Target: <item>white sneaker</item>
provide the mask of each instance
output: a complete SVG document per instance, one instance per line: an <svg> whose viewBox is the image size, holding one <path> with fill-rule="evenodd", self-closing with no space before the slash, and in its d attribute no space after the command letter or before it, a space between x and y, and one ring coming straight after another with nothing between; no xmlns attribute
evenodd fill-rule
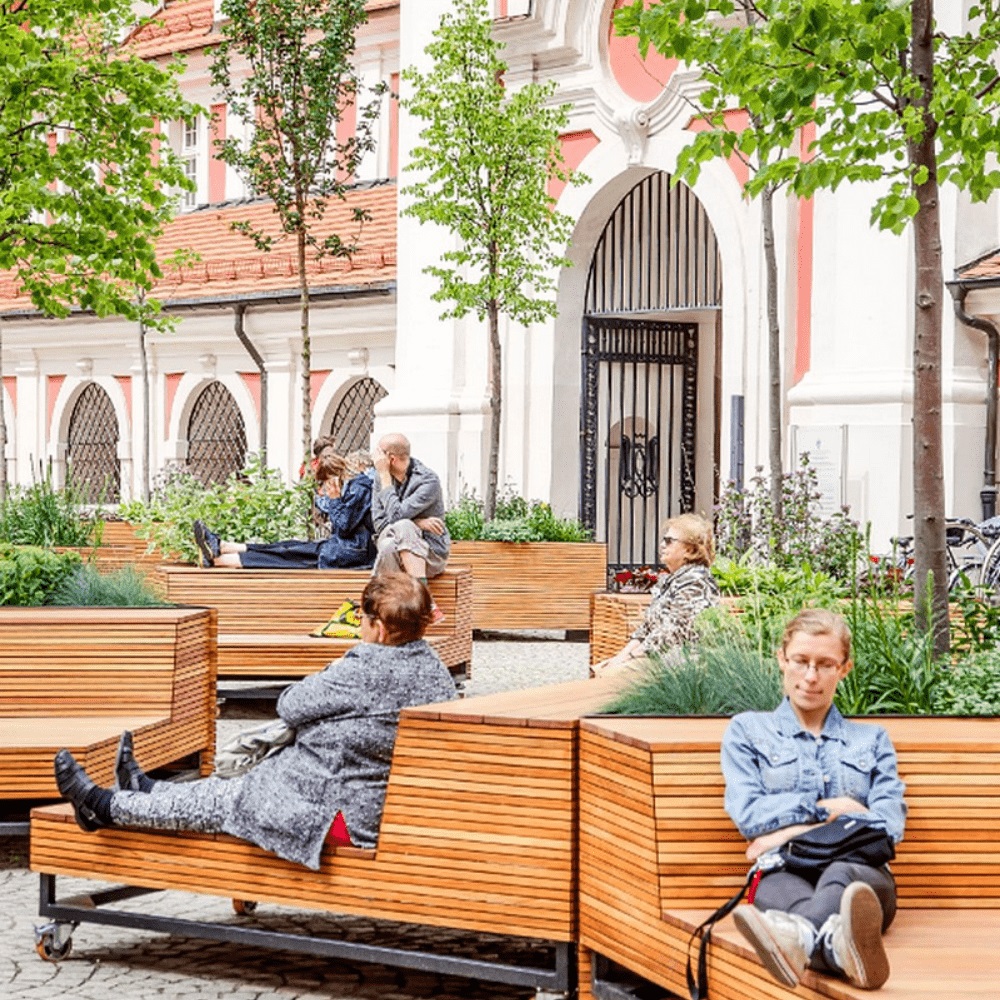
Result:
<svg viewBox="0 0 1000 1000"><path fill-rule="evenodd" d="M797 986L808 964L815 946L816 932L812 924L803 917L776 910L761 911L752 905L742 905L734 911L734 922L737 928L752 946L763 965L777 981L790 988Z"/></svg>
<svg viewBox="0 0 1000 1000"><path fill-rule="evenodd" d="M877 895L867 883L853 882L847 887L842 898L839 913L830 917L820 932L825 936L829 935L830 947L837 965L852 984L866 990L879 989L887 980L891 971L882 938L883 913Z"/></svg>

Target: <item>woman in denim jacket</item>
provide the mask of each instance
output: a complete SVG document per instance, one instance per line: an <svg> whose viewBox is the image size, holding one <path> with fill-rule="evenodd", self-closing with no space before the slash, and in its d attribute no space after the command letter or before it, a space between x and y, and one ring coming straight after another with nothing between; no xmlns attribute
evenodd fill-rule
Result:
<svg viewBox="0 0 1000 1000"><path fill-rule="evenodd" d="M857 815L883 827L894 843L902 840L906 811L892 743L882 726L845 720L833 703L837 683L852 670L850 630L842 617L821 609L806 609L788 624L778 656L786 697L774 712L746 712L733 718L722 740L722 767L726 785L725 808L748 842L747 857L753 862L803 832L842 815ZM881 937L896 914L895 884L889 869L834 861L813 881L780 869L762 876L752 906L740 906L733 920L771 974L784 985L794 987L807 967L844 976L857 987L877 990L889 976L889 965Z"/></svg>

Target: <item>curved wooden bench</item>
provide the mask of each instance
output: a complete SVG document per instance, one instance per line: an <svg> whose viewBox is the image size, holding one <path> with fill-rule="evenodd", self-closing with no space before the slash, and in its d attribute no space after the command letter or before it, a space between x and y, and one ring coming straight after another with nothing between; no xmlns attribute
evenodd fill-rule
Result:
<svg viewBox="0 0 1000 1000"><path fill-rule="evenodd" d="M688 938L700 921L735 892L746 874L745 844L723 810L719 747L727 719L609 719L583 721L580 742L580 887L581 996L588 996L593 954L600 955L665 988L686 995L684 971ZM894 973L879 996L907 998L946 995L995 996L995 981L975 949L1000 929L1000 719L882 719L896 746L909 809L906 834L892 866L898 884L900 913L886 938ZM796 991L786 990L771 980L727 919L716 931L720 944L710 952L709 981L712 998L829 998L858 1000L866 994L837 979L809 974Z"/></svg>
<svg viewBox="0 0 1000 1000"><path fill-rule="evenodd" d="M166 565L159 568L165 581L167 600L180 604L213 607L218 611L219 677L224 679L297 678L319 671L354 645L354 640L310 637L309 633L326 622L346 599L359 600L371 573L365 570L291 570L212 568ZM426 634L447 667L454 670L469 669L472 657L472 578L467 567L451 568L429 582L430 591L446 617Z"/></svg>
<svg viewBox="0 0 1000 1000"><path fill-rule="evenodd" d="M77 828L67 805L37 809L32 812L31 867L43 875L43 891L50 894L42 913L65 920L86 920L95 911L60 909L54 898L53 875L71 875L160 889L174 889L543 941L555 951L555 968L512 970L509 965L448 968L464 975L553 989L569 989L576 936L576 779L578 719L610 700L607 680L555 685L404 710L394 752L377 850L328 849L315 873L230 837L111 829L88 835ZM97 919L129 926L145 926L141 916L100 911ZM204 934L228 937L229 925L211 924ZM377 960L406 964L407 957L382 955ZM185 925L176 932L197 936L198 928ZM308 948L318 939L306 937Z"/></svg>
<svg viewBox="0 0 1000 1000"><path fill-rule="evenodd" d="M205 774L211 769L215 739L215 614L206 609L0 608L0 799L33 799L58 797L51 761L59 749L67 746L99 781L109 783L119 735L125 727L133 730L138 751L153 769L198 752Z"/></svg>

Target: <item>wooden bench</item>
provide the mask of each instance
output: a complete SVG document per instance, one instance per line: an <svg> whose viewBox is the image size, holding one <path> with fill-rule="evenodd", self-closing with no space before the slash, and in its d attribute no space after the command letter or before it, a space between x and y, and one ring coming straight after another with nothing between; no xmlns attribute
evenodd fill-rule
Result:
<svg viewBox="0 0 1000 1000"><path fill-rule="evenodd" d="M212 607L218 610L219 677L224 679L299 678L322 669L353 646L356 640L311 637L309 633L326 622L346 599L359 600L371 573L360 570L291 570L212 568L167 565L160 568L166 583L167 600L181 604ZM468 568L451 568L429 582L431 592L446 618L428 630L427 637L450 670L468 670L472 657L472 579Z"/></svg>
<svg viewBox="0 0 1000 1000"><path fill-rule="evenodd" d="M215 613L205 609L0 608L0 800L25 800L57 797L52 760L59 748L68 747L98 781L111 783L114 756L120 733L127 728L133 730L138 753L154 769L197 752L205 774L211 769L215 738Z"/></svg>
<svg viewBox="0 0 1000 1000"><path fill-rule="evenodd" d="M583 721L580 738L580 997L591 996L594 956L609 960L659 986L686 996L685 967L687 942L695 926L739 888L746 871L745 844L723 810L719 747L727 719L608 719ZM897 750L909 811L906 834L892 866L898 883L900 912L886 939L893 972L880 997L996 996L995 971L985 956L996 953L996 936L1000 929L1000 720L950 719L884 719ZM728 919L719 925L710 954L709 985L713 998L860 1000L865 994L840 980L808 973L797 991L789 991L771 980ZM596 996L608 996L603 981L598 977Z"/></svg>
<svg viewBox="0 0 1000 1000"><path fill-rule="evenodd" d="M609 682L601 679L493 695L407 710L403 713L394 752L377 850L326 849L319 873L282 861L254 846L228 837L113 829L86 835L77 827L67 806L45 807L32 812L31 867L42 875L43 914L64 921L87 920L95 911L56 903L54 876L63 875L281 904L546 942L554 954L549 968L520 967L498 961L473 963L425 954L421 968L554 990L571 989L576 935L576 800L578 719L609 701ZM155 929L245 941L229 924L173 925L164 917ZM102 910L94 919L126 926L149 926L146 916ZM328 946L309 936L279 945L315 951ZM413 953L391 955L382 950L373 960L413 966ZM336 957L366 958L343 947L322 952Z"/></svg>

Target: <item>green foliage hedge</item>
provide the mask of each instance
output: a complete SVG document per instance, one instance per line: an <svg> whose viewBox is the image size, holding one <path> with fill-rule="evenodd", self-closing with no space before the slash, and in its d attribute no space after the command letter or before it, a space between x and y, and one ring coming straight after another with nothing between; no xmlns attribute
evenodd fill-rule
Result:
<svg viewBox="0 0 1000 1000"><path fill-rule="evenodd" d="M504 490L498 498L495 515L491 521L485 522L483 502L473 493L464 493L457 504L445 513L445 521L452 539L457 541L562 542L585 542L591 540L591 533L577 520L556 517L549 504L539 501L527 501L508 488Z"/></svg>
<svg viewBox="0 0 1000 1000"><path fill-rule="evenodd" d="M16 547L8 545L0 545L0 605L15 606L37 606L51 603L53 596L81 565L81 557L75 552L57 553L35 546Z"/></svg>
<svg viewBox="0 0 1000 1000"><path fill-rule="evenodd" d="M61 489L53 488L50 474L30 486L11 485L0 507L0 541L15 545L26 545L48 547L81 547L99 543L102 525L97 512L87 505L83 493L71 484Z"/></svg>

